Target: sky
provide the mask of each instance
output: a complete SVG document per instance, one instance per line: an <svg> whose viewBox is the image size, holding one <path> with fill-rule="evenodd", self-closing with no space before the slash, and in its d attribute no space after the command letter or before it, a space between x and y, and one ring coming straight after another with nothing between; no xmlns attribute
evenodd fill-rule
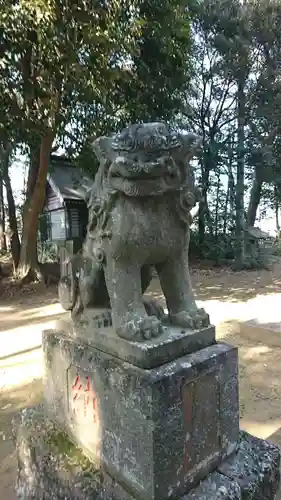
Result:
<svg viewBox="0 0 281 500"><path fill-rule="evenodd" d="M24 162L24 158L18 158L20 159L14 162L13 163L10 168L10 175L11 183L16 203L20 203L23 202L23 194L25 182L26 172L26 167Z"/></svg>

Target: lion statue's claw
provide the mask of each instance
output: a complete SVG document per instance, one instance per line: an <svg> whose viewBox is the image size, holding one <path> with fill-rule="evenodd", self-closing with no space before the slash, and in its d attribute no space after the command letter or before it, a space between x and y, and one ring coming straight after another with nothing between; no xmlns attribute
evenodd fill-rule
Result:
<svg viewBox="0 0 281 500"><path fill-rule="evenodd" d="M162 332L162 325L159 319L155 316L150 316L141 318L134 317L126 322L117 329L117 333L120 337L130 341L136 341L143 342L144 340L148 340L154 337L158 337Z"/></svg>
<svg viewBox="0 0 281 500"><path fill-rule="evenodd" d="M176 314L169 314L169 321L172 325L177 326L182 328L193 329L198 329L206 327L210 324L209 316L203 308L199 308L201 309L196 309L188 311L182 311Z"/></svg>

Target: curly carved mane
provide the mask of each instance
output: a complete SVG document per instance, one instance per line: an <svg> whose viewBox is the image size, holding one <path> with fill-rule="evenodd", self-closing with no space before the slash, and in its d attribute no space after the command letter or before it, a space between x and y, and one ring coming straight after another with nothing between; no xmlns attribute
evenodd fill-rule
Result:
<svg viewBox="0 0 281 500"><path fill-rule="evenodd" d="M87 231L88 236L93 235L96 231L100 231L104 230L108 216L114 203L116 196L116 191L109 188L108 184L106 181L106 175L111 162L107 159L103 159L100 164L95 179L94 183L90 191L90 194L88 202L89 219Z"/></svg>
<svg viewBox="0 0 281 500"><path fill-rule="evenodd" d="M199 138L193 134L184 135L170 132L162 123L155 124L132 126L124 130L117 136L99 138L94 144L94 148L100 163L88 201L89 219L87 234L87 239L95 240L98 245L98 240L106 236L106 227L109 215L120 193L119 180L114 179L115 184L109 181L109 177L112 172L121 174L121 179L128 160L130 173L141 172L142 168L137 160L132 159L130 155L132 151L144 150L148 163L143 170L148 173L150 167L154 168L154 163L149 164L149 150L159 153L159 165L161 165L161 154L166 150L178 174L177 185L173 186L170 195L175 201L177 211L181 220L186 223L190 224L190 211L199 199L198 191L195 187L193 171L189 163ZM133 186L128 192L132 196L140 194L137 189L134 189L134 177L129 180L120 181L125 186ZM163 196L160 188L160 194L156 192L156 196ZM119 163L115 163L118 156Z"/></svg>
<svg viewBox="0 0 281 500"><path fill-rule="evenodd" d="M107 180L107 173L111 164L110 159L103 159L100 164L93 186L91 189L88 202L89 218L87 233L87 237L97 239L98 235L101 239L104 235L108 218L118 196L118 191L109 187ZM199 191L195 186L194 177L191 166L184 159L177 162L181 176L181 182L179 188L175 191L174 196L176 206L180 219L184 222L190 224L190 211L199 199Z"/></svg>

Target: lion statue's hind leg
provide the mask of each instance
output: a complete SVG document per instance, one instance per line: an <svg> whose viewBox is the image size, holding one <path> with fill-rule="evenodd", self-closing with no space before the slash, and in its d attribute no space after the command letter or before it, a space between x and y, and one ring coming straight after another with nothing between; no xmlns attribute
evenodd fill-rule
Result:
<svg viewBox="0 0 281 500"><path fill-rule="evenodd" d="M209 326L209 316L204 310L197 307L192 289L187 260L187 252L183 252L179 257L157 266L157 270L162 288L166 301L169 314L168 318L168 322L173 325L183 328L192 329L198 329Z"/></svg>

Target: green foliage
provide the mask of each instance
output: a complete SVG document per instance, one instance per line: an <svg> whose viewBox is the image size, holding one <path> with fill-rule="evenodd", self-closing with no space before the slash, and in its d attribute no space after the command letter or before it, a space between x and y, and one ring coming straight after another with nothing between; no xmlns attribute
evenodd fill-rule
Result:
<svg viewBox="0 0 281 500"><path fill-rule="evenodd" d="M191 241L191 252L217 262L234 259L235 243L242 248L244 220L255 220L259 203L278 211L281 201L281 41L280 35L281 6L279 1L202 0L189 2L170 0L114 0L107 2L52 0L2 0L0 15L0 92L1 100L0 123L0 143L22 144L27 150L40 142L42 136L52 130L55 136L54 148L60 147L88 172L94 175L98 165L92 150L92 142L97 136L110 133L130 122L147 120L166 119L200 134L203 138L202 154L195 166L197 182L201 185L202 197ZM258 255L252 255L245 246L245 266L261 266L265 260Z"/></svg>
<svg viewBox="0 0 281 500"><path fill-rule="evenodd" d="M270 269L270 267L274 253L272 248L268 248L264 249L258 245L253 249L247 249L245 256L244 264L243 268L247 270L260 269Z"/></svg>
<svg viewBox="0 0 281 500"><path fill-rule="evenodd" d="M0 117L0 140L8 142L13 138L17 143L33 145L51 129L56 137L56 147L61 146L71 155L77 155L85 148L88 156L92 137L111 132L129 121L168 118L182 107L180 96L190 74L190 51L191 47L190 14L185 2L172 0L142 2L138 0L115 0L97 3L84 1L70 2L63 0L23 0L19 3L15 0L2 1L0 16L1 35L0 54L1 77L0 82L1 108Z"/></svg>
<svg viewBox="0 0 281 500"><path fill-rule="evenodd" d="M272 246L272 251L273 255L280 257L281 257L281 238L278 236L277 236L274 241L273 248Z"/></svg>
<svg viewBox="0 0 281 500"><path fill-rule="evenodd" d="M53 242L49 242L43 241L45 242L38 241L37 250L38 248L38 261L43 264L46 263L57 263L59 259L58 258L58 246L54 243Z"/></svg>
<svg viewBox="0 0 281 500"><path fill-rule="evenodd" d="M219 234L215 236L208 233L205 236L204 243L203 247L201 244L198 231L192 231L191 235L190 246L190 254L192 258L199 256L201 259L211 261L216 264L220 264L229 263L233 261L234 257L234 250L233 239L229 235Z"/></svg>
<svg viewBox="0 0 281 500"><path fill-rule="evenodd" d="M197 7L193 24L193 32L195 36L194 51L194 74L185 96L185 110L179 117L179 122L191 128L203 137L202 156L196 168L197 181L201 184L202 198L191 244L201 256L217 261L227 258L233 258L234 244L246 267L264 267L268 258L250 254L244 241L243 228L246 220L255 222L258 206L262 202L266 208L273 208L277 212L281 201L280 94L281 47L278 32L280 24L280 3L276 1L270 2L227 0L202 0Z"/></svg>
<svg viewBox="0 0 281 500"><path fill-rule="evenodd" d="M67 152L76 158L78 163L87 162L86 168L94 173L96 164L90 154L91 144L94 137L113 130L130 119L165 117L180 107L179 95L188 77L189 62L188 51L190 47L189 12L183 2L168 1L143 3L139 0L114 0L101 2L57 0L1 0L0 19L0 90L1 100L0 123L0 145L6 147L11 144L24 147L29 154L30 160L19 266L19 274L23 276L38 274L35 227L44 203L45 187L49 158L54 144L56 148L62 145Z"/></svg>
<svg viewBox="0 0 281 500"><path fill-rule="evenodd" d="M93 138L116 131L130 122L163 119L171 120L172 116L182 108L182 93L186 86L191 74L191 61L190 52L191 48L190 15L184 1L166 0L162 2L153 0L148 2L136 2L134 16L135 28L133 44L121 58L118 52L114 55L112 73L109 90L107 78L103 83L106 88L106 98L99 101L95 99L90 102L88 98L83 102L76 103L70 122L69 133L64 132L62 143L70 155L78 155L77 161L79 165L84 165L86 170L95 173L97 166L96 158L93 154L91 144Z"/></svg>
<svg viewBox="0 0 281 500"><path fill-rule="evenodd" d="M18 125L22 142L30 140L30 135L41 136L49 129L64 128L76 103L81 101L105 103L114 81L119 77L121 70L113 63L116 56L120 59L128 53L128 48L134 49L134 38L139 29L133 18L131 2L117 2L101 3L99 7L88 2L70 2L55 0L44 2L40 0L22 1L23 2L7 1L0 15L3 38L1 50L2 88L4 98L5 112L11 120L11 126ZM124 29L124 11L127 12L126 29ZM4 134L3 120L0 120Z"/></svg>
<svg viewBox="0 0 281 500"><path fill-rule="evenodd" d="M125 81L125 121L129 119L133 121L164 118L170 120L172 115L182 107L181 98L181 92L186 85L187 80L190 70L190 60L188 56L190 49L190 17L185 1L171 0L150 0L140 3L140 14L141 32L136 38L137 51L132 58L133 70L132 79Z"/></svg>

